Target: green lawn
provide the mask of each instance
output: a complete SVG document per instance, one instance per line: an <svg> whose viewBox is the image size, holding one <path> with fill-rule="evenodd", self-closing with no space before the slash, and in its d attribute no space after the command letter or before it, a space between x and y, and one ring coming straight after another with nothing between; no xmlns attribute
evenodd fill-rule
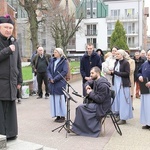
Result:
<svg viewBox="0 0 150 150"><path fill-rule="evenodd" d="M26 66L28 67L22 67L23 81L27 80L31 80L32 78L32 70L31 66ZM74 61L75 62L70 62L70 65L71 73L78 71L79 71L80 62Z"/></svg>
<svg viewBox="0 0 150 150"><path fill-rule="evenodd" d="M71 62L70 63L70 67L79 67L80 66L80 62L78 61L73 61Z"/></svg>
<svg viewBox="0 0 150 150"><path fill-rule="evenodd" d="M31 80L32 78L32 70L31 66L26 66L28 67L22 67L23 81L27 80Z"/></svg>
<svg viewBox="0 0 150 150"><path fill-rule="evenodd" d="M70 62L70 65L71 73L75 72L79 72L80 62L78 61L74 61Z"/></svg>

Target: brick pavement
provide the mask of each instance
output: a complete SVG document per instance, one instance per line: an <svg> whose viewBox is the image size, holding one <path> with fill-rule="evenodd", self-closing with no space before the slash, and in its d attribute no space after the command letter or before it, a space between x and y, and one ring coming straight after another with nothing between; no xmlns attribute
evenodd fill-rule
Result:
<svg viewBox="0 0 150 150"><path fill-rule="evenodd" d="M18 139L43 145L44 146L61 150L102 150L106 144L107 144L115 130L113 125L109 118L108 120L107 118L105 125L106 125L106 132L104 136L104 132L97 138L85 137L81 136L77 136L72 133L71 134L67 134L65 129L62 129L60 133L59 134L57 129L54 133L52 130L61 125L63 125L63 123L58 123L54 122L54 118L51 118L50 113L49 104L49 100L47 99L36 99L36 96L32 96L28 99L24 99L22 100L22 104L18 104L17 103L19 132ZM75 103L72 101L70 101L70 113L71 117L70 117L72 121L74 120L75 112L75 108L84 101L82 100L84 99L74 96L73 94L73 98L79 103ZM82 85L81 81L77 81L70 84L80 95L82 92ZM70 92L71 94L71 90L70 88Z"/></svg>

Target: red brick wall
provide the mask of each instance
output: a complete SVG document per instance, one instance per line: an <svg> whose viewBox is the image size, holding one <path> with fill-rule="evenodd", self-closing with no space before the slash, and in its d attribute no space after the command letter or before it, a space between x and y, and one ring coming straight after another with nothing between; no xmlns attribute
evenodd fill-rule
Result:
<svg viewBox="0 0 150 150"><path fill-rule="evenodd" d="M1 16L7 13L7 5L6 0L0 0L1 1L0 4L0 16Z"/></svg>

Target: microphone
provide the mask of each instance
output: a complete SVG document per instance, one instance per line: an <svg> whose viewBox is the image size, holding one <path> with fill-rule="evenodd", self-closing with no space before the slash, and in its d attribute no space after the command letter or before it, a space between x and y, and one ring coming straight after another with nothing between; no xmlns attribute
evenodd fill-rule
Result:
<svg viewBox="0 0 150 150"><path fill-rule="evenodd" d="M14 42L15 42L15 38L12 36L10 36L9 41L10 41L10 45L14 45L12 46L15 47ZM13 53L15 50L14 48L14 51L12 51L11 55L13 55Z"/></svg>
<svg viewBox="0 0 150 150"><path fill-rule="evenodd" d="M12 35L10 38L11 44L14 44L15 40L15 39Z"/></svg>
<svg viewBox="0 0 150 150"><path fill-rule="evenodd" d="M83 96L74 91L74 92L71 93L73 94L80 97L85 98Z"/></svg>

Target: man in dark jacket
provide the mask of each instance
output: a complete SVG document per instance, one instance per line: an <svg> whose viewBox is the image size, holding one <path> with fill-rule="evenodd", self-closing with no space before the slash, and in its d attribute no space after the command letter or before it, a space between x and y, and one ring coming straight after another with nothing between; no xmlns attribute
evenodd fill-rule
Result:
<svg viewBox="0 0 150 150"><path fill-rule="evenodd" d="M102 64L100 56L94 51L94 47L93 44L89 43L86 48L87 50L83 56L80 61L80 72L82 76L83 86L83 95L86 96L86 93L84 87L84 83L89 80L91 79L90 76L90 72L91 68L96 66L100 68L101 69Z"/></svg>
<svg viewBox="0 0 150 150"><path fill-rule="evenodd" d="M17 118L16 108L16 104L15 102L17 94L17 89L21 88L22 80L21 61L18 44L15 39L12 35L14 27L14 24L12 20L9 15L5 16L1 16L0 19L0 71L0 99L0 134L5 135L6 135L7 139L15 139L18 133Z"/></svg>
<svg viewBox="0 0 150 150"><path fill-rule="evenodd" d="M91 81L87 81L85 84L86 93L88 94L88 98L89 100L88 104L84 104L80 105L76 108L76 116L74 122L72 126L72 131L76 133L78 135L96 137L98 137L100 133L101 126L100 122L101 118L105 115L108 109L110 109L111 105L111 97L110 84L107 80L106 78L100 76L100 69L97 67L93 67L90 72Z"/></svg>
<svg viewBox="0 0 150 150"><path fill-rule="evenodd" d="M45 98L46 100L49 96L48 81L47 72L47 68L49 61L50 57L51 56L45 53L44 54L44 50L43 47L38 47L37 51L37 55L34 57L32 65L33 64L33 66L32 66L34 71L35 71L37 75L38 89L38 95L37 99L39 99L43 97L42 84L44 80L45 88Z"/></svg>
<svg viewBox="0 0 150 150"><path fill-rule="evenodd" d="M134 80L136 88L135 93L136 91L135 96L136 98L140 98L140 89L139 82L137 74L138 74L138 71L141 66L145 61L145 60L140 57L140 52L135 52L134 58L133 58L135 61L135 67L134 76Z"/></svg>

